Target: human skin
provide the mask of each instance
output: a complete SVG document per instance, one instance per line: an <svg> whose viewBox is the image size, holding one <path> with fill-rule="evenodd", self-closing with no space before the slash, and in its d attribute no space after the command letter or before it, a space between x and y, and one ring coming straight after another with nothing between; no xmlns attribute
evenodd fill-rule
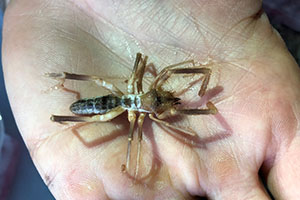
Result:
<svg viewBox="0 0 300 200"><path fill-rule="evenodd" d="M279 35L271 26L266 16L261 9L261 1L250 0L168 1L106 1L13 0L7 8L4 19L3 36L3 63L6 88L17 124L34 162L41 176L56 199L192 199L198 196L205 196L211 199L271 199L261 182L265 182L272 195L277 199L300 199L300 175L300 114L300 75L298 66L287 50ZM89 124L76 129L79 136L71 129L77 123L59 124L50 121L51 114L71 115L68 106L77 99L74 94L61 89L50 89L59 82L42 75L48 72L67 72L96 75L112 82L125 91L124 77L129 78L137 51L149 56L149 61L159 71L168 65L191 59L203 64L212 69L212 75L208 90L219 89L209 98L220 111L217 115L184 117L173 125L188 124L188 128L196 130L199 137L197 141L200 145L192 145L193 141L189 141L189 137L174 137L174 134L146 118L145 122L141 164L139 176L141 180L135 181L127 174L121 172L121 164L125 163L126 156L128 123L125 114L109 122ZM65 87L79 92L84 97L97 96L107 94L105 90L97 88L94 84L66 80ZM198 99L193 95L200 86L196 84L189 89L187 97L191 100ZM150 84L146 79L144 86ZM134 160L135 151L131 154Z"/></svg>

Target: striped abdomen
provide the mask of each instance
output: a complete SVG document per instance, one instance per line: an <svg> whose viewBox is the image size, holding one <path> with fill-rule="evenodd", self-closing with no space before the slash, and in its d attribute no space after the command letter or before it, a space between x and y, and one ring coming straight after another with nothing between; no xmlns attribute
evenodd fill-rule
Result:
<svg viewBox="0 0 300 200"><path fill-rule="evenodd" d="M70 107L71 112L75 114L81 115L98 114L104 114L117 107L121 105L121 98L118 97L113 95L109 95L105 96L86 99L81 99L73 103Z"/></svg>

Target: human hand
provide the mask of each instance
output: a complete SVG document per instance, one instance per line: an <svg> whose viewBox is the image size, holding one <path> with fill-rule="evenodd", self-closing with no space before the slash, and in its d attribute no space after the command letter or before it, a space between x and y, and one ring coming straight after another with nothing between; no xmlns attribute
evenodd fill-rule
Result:
<svg viewBox="0 0 300 200"><path fill-rule="evenodd" d="M121 1L35 1L14 0L8 7L5 15L3 41L3 62L7 91L18 126L35 164L48 187L57 199L188 199L197 196L206 196L212 199L270 199L260 180L264 180L275 199L299 199L300 177L300 166L299 111L299 69L278 35L271 27L265 15L261 13L261 1L187 1ZM149 60L160 70L166 66L189 59L208 64L213 71L209 89L220 86L224 89L210 99L220 111L217 115L184 117L191 128L197 131L201 145L189 145L147 119L144 128L143 154L142 163L149 164L141 167L140 176L150 175L144 179L136 183L120 170L120 166L125 162L128 122L125 115L107 123L90 124L77 129L77 137L71 129L74 124L64 125L53 123L49 120L51 114L69 114L68 107L75 99L75 94L61 90L46 91L57 82L43 77L43 73L64 71L76 73L96 75L108 79L124 90L125 83L113 77L129 78L136 52L141 52L149 56ZM105 92L92 84L68 81L65 86L80 92L83 97L96 96ZM196 91L190 90L187 97L191 99Z"/></svg>

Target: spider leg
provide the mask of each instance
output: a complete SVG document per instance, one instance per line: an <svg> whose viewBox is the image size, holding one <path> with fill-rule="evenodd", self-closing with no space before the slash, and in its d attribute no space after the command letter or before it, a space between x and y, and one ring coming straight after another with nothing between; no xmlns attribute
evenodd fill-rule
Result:
<svg viewBox="0 0 300 200"><path fill-rule="evenodd" d="M187 115L197 115L206 114L204 115L211 114L217 114L218 112L217 108L215 107L213 103L209 102L207 102L207 108L203 109L172 109L169 115L184 114ZM165 111L164 113L163 113L156 117L152 114L149 115L150 119L160 124L170 128L173 129L177 130L192 136L195 136L196 134L193 130L178 126L175 126L161 119L167 117L168 115Z"/></svg>
<svg viewBox="0 0 300 200"><path fill-rule="evenodd" d="M142 85L142 81L145 70L146 65L148 57L146 55L143 59L141 53L137 53L135 62L132 73L128 81L128 92L129 94L133 94L136 92L135 89L136 88L138 94L143 93Z"/></svg>
<svg viewBox="0 0 300 200"><path fill-rule="evenodd" d="M145 113L141 113L139 116L138 121L138 142L137 151L136 166L135 175L134 177L136 178L138 174L140 161L141 147L142 143L141 145L142 137L142 128L144 120L144 119L146 115Z"/></svg>
<svg viewBox="0 0 300 200"><path fill-rule="evenodd" d="M137 87L137 91L139 94L143 93L143 91L142 82L145 71L145 69L148 57L146 55L142 61L141 67L138 70L137 78L138 78L136 82Z"/></svg>
<svg viewBox="0 0 300 200"><path fill-rule="evenodd" d="M171 124L170 123L163 120L159 119L155 117L154 116L153 114L149 114L149 118L158 123L164 126L168 127L172 129L177 130L184 133L192 136L196 136L198 134L192 130L189 130L185 128L179 126L175 126Z"/></svg>
<svg viewBox="0 0 300 200"><path fill-rule="evenodd" d="M162 85L166 80L167 79L163 77L169 72L167 71L169 71L174 68L178 66L180 66L186 64L193 64L191 65L195 66L194 60L189 60L185 61L175 64L168 66L163 69L160 72L156 77L155 79L150 86L149 90L151 89L158 88L157 85L159 82L159 81L163 82L159 85Z"/></svg>
<svg viewBox="0 0 300 200"><path fill-rule="evenodd" d="M132 73L128 81L128 92L129 94L133 94L135 93L135 89L134 87L136 80L137 72L139 64L142 58L142 54L141 53L137 53L136 56L135 62Z"/></svg>
<svg viewBox="0 0 300 200"><path fill-rule="evenodd" d="M218 112L217 108L215 106L212 102L207 102L206 106L208 107L204 109L176 109L176 110L174 114L178 114L193 115L197 115L206 114L204 115L211 114L217 114Z"/></svg>
<svg viewBox="0 0 300 200"><path fill-rule="evenodd" d="M99 121L104 122L109 121L123 113L126 110L121 107L119 107L117 108L112 110L106 113L101 115L101 114L90 116L80 116L78 115L70 116L52 115L50 118L52 121L61 123L62 122L95 122Z"/></svg>
<svg viewBox="0 0 300 200"><path fill-rule="evenodd" d="M118 88L111 83L104 80L99 77L90 75L75 74L66 72L61 72L63 73L46 73L45 76L52 78L60 79L62 80L62 84L65 80L66 79L74 80L87 81L92 81L96 83L97 85L106 89L113 93L113 94L118 96L122 96L123 94Z"/></svg>
<svg viewBox="0 0 300 200"><path fill-rule="evenodd" d="M48 91L56 90L60 89L65 91L71 93L75 94L77 100L79 100L81 97L80 93L74 90L69 89L65 87L64 86L65 79L64 78L60 78L59 83L54 86L51 87ZM47 74L43 74L47 77L55 78L57 77L53 77L57 75L58 74L53 73L45 73Z"/></svg>
<svg viewBox="0 0 300 200"><path fill-rule="evenodd" d="M130 125L128 137L128 143L127 152L126 161L126 165L122 164L124 165L121 166L122 172L125 172L129 170L130 165L131 149L131 144L133 139L133 135L134 129L136 118L136 113L135 115L134 111L128 111L128 119L130 123Z"/></svg>
<svg viewBox="0 0 300 200"><path fill-rule="evenodd" d="M209 82L211 73L211 69L207 68L202 68L198 67L196 68L183 68L171 69L167 70L166 74L165 75L161 81L156 87L156 88L160 88L168 78L170 78L172 74L204 74L204 79L200 89L198 93L198 95L202 97L205 93L207 88L207 86Z"/></svg>

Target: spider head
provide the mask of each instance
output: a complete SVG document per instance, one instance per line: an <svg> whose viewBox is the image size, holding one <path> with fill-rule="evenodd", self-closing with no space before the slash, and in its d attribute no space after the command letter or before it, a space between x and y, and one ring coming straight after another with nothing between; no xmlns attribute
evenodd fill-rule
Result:
<svg viewBox="0 0 300 200"><path fill-rule="evenodd" d="M144 95L143 102L143 106L147 106L147 110L151 110L153 112L157 114L170 110L171 109L175 107L173 106L180 104L180 98L174 97L173 93L169 92L170 91L165 91L161 89L152 89Z"/></svg>

